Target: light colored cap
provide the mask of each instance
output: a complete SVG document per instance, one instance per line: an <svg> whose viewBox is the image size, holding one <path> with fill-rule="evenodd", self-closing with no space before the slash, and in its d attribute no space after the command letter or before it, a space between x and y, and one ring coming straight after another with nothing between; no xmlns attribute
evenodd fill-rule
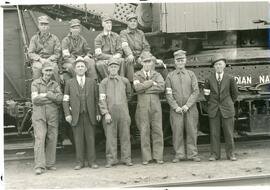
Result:
<svg viewBox="0 0 270 190"><path fill-rule="evenodd" d="M80 26L81 24L80 20L76 19L74 19L70 20L69 24L70 22L70 27L76 26Z"/></svg>
<svg viewBox="0 0 270 190"><path fill-rule="evenodd" d="M38 22L41 23L45 23L49 24L49 20L48 16L44 15L39 17L38 18Z"/></svg>
<svg viewBox="0 0 270 190"><path fill-rule="evenodd" d="M186 51L182 50L177 50L179 51L174 52L174 57L177 58L185 58L186 56Z"/></svg>

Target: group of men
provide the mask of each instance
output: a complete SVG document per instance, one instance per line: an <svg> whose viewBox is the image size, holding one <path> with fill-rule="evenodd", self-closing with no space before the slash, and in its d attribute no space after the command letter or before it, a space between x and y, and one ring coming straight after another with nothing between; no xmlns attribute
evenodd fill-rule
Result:
<svg viewBox="0 0 270 190"><path fill-rule="evenodd" d="M127 15L127 29L120 32L120 36L112 31L112 19L106 15L102 19L103 31L95 38L95 55L90 54L90 49L86 41L80 34L80 21L76 19L70 20L70 32L60 43L57 37L49 32L49 21L47 16L39 16L39 33L32 37L29 47L29 55L32 60L33 78L32 89L33 114L32 118L35 137L35 172L38 176L46 170L55 170L55 158L58 122L58 108L62 103L66 122L70 124L74 137L76 156L76 163L75 170L83 169L87 160L88 166L94 169L99 167L96 162L95 145L95 127L101 119L106 137L106 169L119 163L117 156L117 137L119 136L121 148L121 162L128 166L132 166L130 136L130 127L131 121L129 113L128 102L132 95L134 89L137 94L137 107L135 116L136 124L140 132L141 142L142 164L146 165L153 161L159 164L163 164L163 150L162 111L159 95L165 91L166 98L170 106L170 119L173 135L173 145L175 152L174 163L186 159L197 161L201 161L197 148L197 139L198 111L196 105L199 89L196 76L192 71L185 69L186 59L186 52L180 49L174 53L174 58L176 70L170 73L165 80L154 68L155 64L159 61L150 52L150 47L142 31L137 28L138 24L136 14ZM234 110L233 103L237 97L237 88L234 79L223 72L226 65L226 60L223 56L214 58L212 62L216 70L215 74L206 80L204 92L209 105L209 112L211 135L211 154L209 161L220 159L220 128L222 127L225 135L227 159L235 160L233 137L233 122ZM59 85L61 80L66 82L63 94ZM142 66L140 70L134 73L137 66ZM62 76L62 67L65 71Z"/></svg>

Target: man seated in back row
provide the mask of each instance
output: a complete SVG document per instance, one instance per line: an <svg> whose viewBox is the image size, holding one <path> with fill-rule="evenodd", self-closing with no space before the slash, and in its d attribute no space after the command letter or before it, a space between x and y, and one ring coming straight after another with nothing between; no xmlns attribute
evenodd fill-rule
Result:
<svg viewBox="0 0 270 190"><path fill-rule="evenodd" d="M60 84L60 80L58 72L59 71L58 67L58 63L60 56L61 50L60 46L60 42L57 36L54 35L49 32L50 27L49 24L49 18L46 16L41 16L39 17L38 18L38 24L39 32L36 34L31 38L28 50L28 54L32 62L32 64L33 80L38 79L41 75L42 66L47 62L49 62L53 64L54 78Z"/></svg>
<svg viewBox="0 0 270 190"><path fill-rule="evenodd" d="M90 48L87 42L84 37L81 34L80 36L81 28L80 20L76 19L72 19L69 23L70 23L70 31L68 35L62 40L62 45L61 43L62 49L63 63L63 67L68 72L64 75L66 79L71 78L75 76L75 72L73 68L73 63L75 62L76 58L80 56L83 57L86 62L87 70L87 76L93 79L97 79L97 74L95 66L95 62L90 52Z"/></svg>
<svg viewBox="0 0 270 190"><path fill-rule="evenodd" d="M124 66L123 68L124 61L122 57L121 39L117 33L111 31L112 29L112 20L110 16L104 15L102 19L103 32L98 35L95 40L95 54L97 70L100 76L101 80L108 76L108 65L110 58L114 58L119 59L120 67L119 74L124 77Z"/></svg>

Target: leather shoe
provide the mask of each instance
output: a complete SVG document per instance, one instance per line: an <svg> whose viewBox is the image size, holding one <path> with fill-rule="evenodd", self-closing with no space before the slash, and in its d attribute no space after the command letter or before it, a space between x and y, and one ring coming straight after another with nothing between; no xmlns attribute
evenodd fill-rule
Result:
<svg viewBox="0 0 270 190"><path fill-rule="evenodd" d="M216 157L212 156L210 156L209 159L209 161L216 161Z"/></svg>
<svg viewBox="0 0 270 190"><path fill-rule="evenodd" d="M129 166L133 166L133 163L131 162L127 162L126 165Z"/></svg>
<svg viewBox="0 0 270 190"><path fill-rule="evenodd" d="M179 158L175 158L171 161L174 163L176 163L180 161L180 159Z"/></svg>
<svg viewBox="0 0 270 190"><path fill-rule="evenodd" d="M92 164L91 167L93 169L98 169L100 167L96 164Z"/></svg>
<svg viewBox="0 0 270 190"><path fill-rule="evenodd" d="M196 156L197 157L193 157L192 160L196 162L200 162L201 161L200 157Z"/></svg>
<svg viewBox="0 0 270 190"><path fill-rule="evenodd" d="M45 168L48 170L56 170L56 167L54 166L50 166Z"/></svg>
<svg viewBox="0 0 270 190"><path fill-rule="evenodd" d="M148 165L150 163L147 161L142 162L143 165Z"/></svg>
<svg viewBox="0 0 270 190"><path fill-rule="evenodd" d="M83 166L79 165L78 165L74 167L74 170L79 170L83 168Z"/></svg>
<svg viewBox="0 0 270 190"><path fill-rule="evenodd" d="M237 161L237 158L235 156L231 156L230 159L232 161Z"/></svg>
<svg viewBox="0 0 270 190"><path fill-rule="evenodd" d="M108 163L104 166L107 168L111 168L112 166L112 164L110 163Z"/></svg>
<svg viewBox="0 0 270 190"><path fill-rule="evenodd" d="M43 172L42 168L36 168L35 170L35 174L38 175L42 174Z"/></svg>

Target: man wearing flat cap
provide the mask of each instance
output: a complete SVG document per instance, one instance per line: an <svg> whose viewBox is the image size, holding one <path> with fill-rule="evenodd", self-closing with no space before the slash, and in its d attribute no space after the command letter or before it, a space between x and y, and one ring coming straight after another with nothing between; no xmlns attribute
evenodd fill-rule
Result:
<svg viewBox="0 0 270 190"><path fill-rule="evenodd" d="M66 84L65 89L63 100L63 105L65 116L66 121L71 125L73 131L75 143L76 157L76 165L74 168L76 171L82 169L85 165L85 152L86 154L86 159L88 166L94 169L98 168L98 165L96 164L95 143L95 127L100 118L98 104L98 93L96 81L94 79L86 77L85 74L87 70L86 61L82 57L78 57L74 63L74 68L76 75L74 78L68 80Z"/></svg>
<svg viewBox="0 0 270 190"><path fill-rule="evenodd" d="M199 94L199 89L197 79L193 71L188 70L185 68L186 62L186 52L182 50L177 50L179 51L174 52L174 59L176 68L177 69L169 73L166 79L166 98L170 106L170 120L173 136L173 145L175 152L175 156L173 160L174 163L187 159L195 161L201 161L198 155L197 144L197 138L198 112L196 102L197 98ZM185 130L186 135L184 133Z"/></svg>
<svg viewBox="0 0 270 190"><path fill-rule="evenodd" d="M75 76L76 75L73 68L73 64L77 57L81 56L82 57L83 57L87 64L87 70L86 75L91 78L96 79L97 79L97 74L95 66L95 62L90 51L90 48L85 38L81 35L80 36L81 29L81 25L80 20L76 19L72 19L69 23L70 23L70 31L68 35L62 40L62 44L63 67L67 72L68 75L65 74L65 78L70 78Z"/></svg>
<svg viewBox="0 0 270 190"><path fill-rule="evenodd" d="M53 75L54 64L48 61L47 61L42 64L42 70L41 68L42 75L41 77L33 81L31 85L31 96L33 104L32 124L33 124L35 140L34 150L35 166L35 173L38 175L42 174L46 169L51 170L55 170L56 149L58 129L58 112L59 104L61 104L63 96L58 83L51 79Z"/></svg>
<svg viewBox="0 0 270 190"><path fill-rule="evenodd" d="M151 52L150 51L150 46L148 42L145 37L144 32L138 29L138 26L137 15L133 13L132 13L127 16L127 29L121 31L120 33L122 48L124 52L125 56L125 76L130 80L128 81L133 82L134 68L135 65L138 64L138 59L142 52L147 51Z"/></svg>
<svg viewBox="0 0 270 190"><path fill-rule="evenodd" d="M119 70L119 74L124 77L124 67L123 69L124 59L120 57L122 57L122 53L121 42L120 36L116 33L112 31L112 21L111 17L107 15L102 15L102 20L103 32L100 33L95 39L95 50L96 66L101 80L108 76L109 75L108 70L108 64L110 59L113 58L119 59L120 68Z"/></svg>
<svg viewBox="0 0 270 190"><path fill-rule="evenodd" d="M135 116L136 124L140 131L141 143L142 160L143 165L147 165L153 158L159 164L163 164L163 150L164 146L163 142L162 119L162 113L160 99L159 97L160 93L164 92L165 83L164 80L160 74L152 69L153 65L153 60L154 58L150 52L143 52L140 57L143 68L139 71L134 74L134 88L137 93L137 99L138 99L136 112ZM152 149L151 151L151 143L150 139L152 139Z"/></svg>
<svg viewBox="0 0 270 190"><path fill-rule="evenodd" d="M108 168L118 163L117 154L117 134L119 130L119 135L121 147L121 161L128 166L132 166L131 157L130 131L131 120L129 113L128 105L128 101L131 97L131 86L127 78L118 75L119 65L119 60L114 58L110 58L108 68L109 72L109 76L102 80L99 87L99 104L101 113L103 117L103 125L105 133L106 139L106 158L107 162L106 167Z"/></svg>
<svg viewBox="0 0 270 190"><path fill-rule="evenodd" d="M60 80L58 72L59 71L58 66L58 61L60 57L61 51L60 42L57 36L54 35L49 32L49 18L46 16L42 16L38 17L38 24L39 32L36 34L31 38L28 50L28 55L32 61L33 81L41 76L41 72L42 66L44 63L48 61L53 63L54 69L54 79L58 82L60 83Z"/></svg>
<svg viewBox="0 0 270 190"><path fill-rule="evenodd" d="M211 61L213 68L214 66L215 71L210 77L206 79L204 89L204 94L206 99L208 103L208 112L210 127L210 138L211 144L210 150L211 154L209 160L209 161L213 161L217 160L221 158L220 149L220 133L222 127L225 140L225 146L227 159L232 161L236 161L237 159L235 156L233 133L234 129L234 120L235 112L234 103L237 99L238 94L238 90L237 85L233 77L229 75L224 72L224 68L226 67L226 60L222 54L216 54Z"/></svg>

